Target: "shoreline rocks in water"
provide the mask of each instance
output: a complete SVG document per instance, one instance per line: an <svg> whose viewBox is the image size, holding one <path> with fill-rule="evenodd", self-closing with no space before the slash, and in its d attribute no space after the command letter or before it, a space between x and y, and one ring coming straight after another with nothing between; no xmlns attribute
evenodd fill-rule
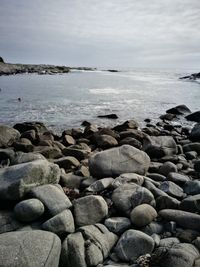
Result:
<svg viewBox="0 0 200 267"><path fill-rule="evenodd" d="M18 64L8 63L4 62L3 58L1 56L0 59L0 76L3 75L12 75L28 73L35 73L41 75L49 74L50 75L57 74L61 74L68 73L72 70L83 71L92 71L96 70L95 68L83 67L77 67L59 66L55 65L39 64Z"/></svg>
<svg viewBox="0 0 200 267"><path fill-rule="evenodd" d="M111 128L100 128L87 122L84 130L78 129L67 129L59 136L51 131L42 123L36 122L18 123L13 128L4 125L0 126L0 256L1 266L74 267L123 267L156 267L161 266L180 267L199 267L200 254L200 128L198 123L189 129L181 125L174 125L168 120L162 118L156 126L147 122L146 127L141 129L136 121L130 120ZM181 105L168 110L166 114L183 116L190 111L186 106Z"/></svg>

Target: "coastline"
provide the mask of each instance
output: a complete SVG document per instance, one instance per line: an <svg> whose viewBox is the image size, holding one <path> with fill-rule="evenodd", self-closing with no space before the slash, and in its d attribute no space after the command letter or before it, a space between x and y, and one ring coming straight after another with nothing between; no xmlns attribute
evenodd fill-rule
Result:
<svg viewBox="0 0 200 267"><path fill-rule="evenodd" d="M177 116L184 116L196 122L200 122L200 112L192 113L184 104L167 110L165 114L160 116L160 120L156 125L152 124L150 119L146 119L146 127L141 129L136 121L130 120L112 127L101 128L88 122L83 123L84 129L67 129L60 135L50 132L43 123L37 122L18 123L14 127L0 126L0 177L2 182L0 186L1 211L0 216L3 223L0 227L0 241L5 237L8 243L15 237L14 246L18 246L21 241L28 236L32 243L32 247L26 246L27 253L31 253L38 245L42 256L51 255L49 266L63 266L69 262L69 266L113 266L120 264L130 266L162 266L173 266L192 267L195 260L198 261L200 212L198 203L200 199L200 124L198 123L193 127L186 127L182 125L173 125L172 120ZM35 265L39 267L41 256L31 258ZM38 241L39 235L43 240L43 248L38 242L34 243L35 237ZM23 259L23 255L19 254L18 259L20 264ZM53 245L49 250L48 241ZM179 258L175 257L178 250ZM97 243L98 249L94 250ZM13 261L12 256L8 260Z"/></svg>

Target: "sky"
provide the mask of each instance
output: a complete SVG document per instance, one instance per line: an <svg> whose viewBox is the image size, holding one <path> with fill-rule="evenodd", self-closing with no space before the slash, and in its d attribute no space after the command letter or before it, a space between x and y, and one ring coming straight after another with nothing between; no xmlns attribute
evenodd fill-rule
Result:
<svg viewBox="0 0 200 267"><path fill-rule="evenodd" d="M52 64L72 66L83 66L117 68L133 68L137 67L142 68L193 68L200 69L200 0L102 0L0 0L0 54L6 62L19 63L37 63Z"/></svg>

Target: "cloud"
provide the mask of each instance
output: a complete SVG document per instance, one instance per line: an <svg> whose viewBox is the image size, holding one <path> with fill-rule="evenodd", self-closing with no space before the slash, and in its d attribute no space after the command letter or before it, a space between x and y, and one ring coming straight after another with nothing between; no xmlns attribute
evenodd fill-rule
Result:
<svg viewBox="0 0 200 267"><path fill-rule="evenodd" d="M46 1L38 0L22 0L18 1L12 0L1 0L0 19L0 50L3 56L11 61L35 62L40 62L71 65L106 66L141 66L144 64L165 66L166 62L182 66L185 65L192 66L197 64L197 58L200 59L200 35L199 30L200 18L199 14L200 8L200 0L167 0L163 1L157 0L100 0L56 0L58 1L50 0Z"/></svg>

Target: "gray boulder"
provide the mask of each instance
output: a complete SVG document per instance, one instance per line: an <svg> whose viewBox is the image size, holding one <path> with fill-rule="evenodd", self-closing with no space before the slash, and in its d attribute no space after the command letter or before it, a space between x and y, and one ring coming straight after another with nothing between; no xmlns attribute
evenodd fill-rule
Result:
<svg viewBox="0 0 200 267"><path fill-rule="evenodd" d="M0 234L7 232L15 231L16 230L22 227L23 225L17 220L16 219L13 212L9 211L2 210L1 212L0 210Z"/></svg>
<svg viewBox="0 0 200 267"><path fill-rule="evenodd" d="M180 201L175 198L171 197L167 195L163 196L159 196L156 200L156 206L157 210L168 209L179 209L180 203Z"/></svg>
<svg viewBox="0 0 200 267"><path fill-rule="evenodd" d="M30 199L19 202L14 209L15 215L17 219L23 222L29 222L33 221L37 219L43 214L45 209L43 204L40 200L36 199Z"/></svg>
<svg viewBox="0 0 200 267"><path fill-rule="evenodd" d="M164 209L159 212L159 216L160 216L167 221L174 221L179 225L184 228L188 229L197 230L197 231L199 230L200 220L200 215L198 214L193 213L180 210L166 209Z"/></svg>
<svg viewBox="0 0 200 267"><path fill-rule="evenodd" d="M77 233L72 234L68 235L64 241L62 245L62 249L61 256L60 266L65 267L65 266L72 267L87 267L96 266L101 263L107 258L110 251L115 244L117 240L117 236L109 231L105 226L100 224L90 225L79 228Z"/></svg>
<svg viewBox="0 0 200 267"><path fill-rule="evenodd" d="M138 227L143 227L150 223L157 217L157 213L155 209L151 206L147 204L141 204L133 209L130 215L131 220L134 225Z"/></svg>
<svg viewBox="0 0 200 267"><path fill-rule="evenodd" d="M174 244L171 246L165 247L167 246L161 247L160 247L154 251L154 256L156 263L152 266L155 267L157 266L162 267L167 267L165 266L176 267L180 266L183 267L193 267L195 259L199 258L199 251L191 244L185 243L181 243L179 244Z"/></svg>
<svg viewBox="0 0 200 267"><path fill-rule="evenodd" d="M52 232L58 235L72 233L75 231L74 220L71 211L68 209L65 210L51 218L42 225L42 227L44 230Z"/></svg>
<svg viewBox="0 0 200 267"><path fill-rule="evenodd" d="M112 200L116 209L123 213L124 214L128 216L130 213L132 209L132 205L131 200L133 194L138 186L137 184L125 184L120 186L116 189L115 189L112 195Z"/></svg>
<svg viewBox="0 0 200 267"><path fill-rule="evenodd" d="M87 191L96 192L100 192L110 187L112 184L114 180L113 178L104 178L99 180L98 180L91 184L87 189Z"/></svg>
<svg viewBox="0 0 200 267"><path fill-rule="evenodd" d="M135 184L142 185L144 181L144 176L134 173L125 173L123 174L122 174L118 177L114 179L113 186L117 188L119 186L123 184L130 184L134 183Z"/></svg>
<svg viewBox="0 0 200 267"><path fill-rule="evenodd" d="M174 183L170 181L166 181L162 183L161 184L158 188L165 192L170 196L175 198L179 198L178 199L183 197L184 195L183 189Z"/></svg>
<svg viewBox="0 0 200 267"><path fill-rule="evenodd" d="M11 161L11 165L15 165L24 163L33 161L38 160L45 160L45 157L42 155L38 153L34 153L30 152L28 153L24 153L20 151L18 152L16 152L15 157L12 157Z"/></svg>
<svg viewBox="0 0 200 267"><path fill-rule="evenodd" d="M36 230L34 231L19 231L1 234L0 237L0 266L5 267L19 267L17 266L24 267L57 267L59 264L59 260L61 248L61 242L59 238L55 234L48 232Z"/></svg>
<svg viewBox="0 0 200 267"><path fill-rule="evenodd" d="M20 138L20 133L16 130L15 129L8 126L2 125L0 125L0 148L2 147L6 147L12 145L14 141L15 141Z"/></svg>
<svg viewBox="0 0 200 267"><path fill-rule="evenodd" d="M188 194L189 195L193 195L200 194L200 181L198 180L191 180L193 181L189 181L185 183L184 188L184 192Z"/></svg>
<svg viewBox="0 0 200 267"><path fill-rule="evenodd" d="M123 145L123 146L106 150L95 154L89 159L89 166L90 172L92 176L100 178L109 177L115 177L121 174L126 173L135 173L143 175L147 172L150 163L150 159L146 153L128 145Z"/></svg>
<svg viewBox="0 0 200 267"><path fill-rule="evenodd" d="M173 155L177 153L177 147L173 137L169 136L149 136L145 138L143 144L143 150L152 158L161 158L161 157Z"/></svg>
<svg viewBox="0 0 200 267"><path fill-rule="evenodd" d="M192 129L192 130L189 137L191 141L192 140L194 142L199 142L200 140L200 123L197 123Z"/></svg>
<svg viewBox="0 0 200 267"><path fill-rule="evenodd" d="M179 105L177 106L176 106L167 110L166 113L168 113L178 115L182 115L187 113L191 113L190 109L185 105Z"/></svg>
<svg viewBox="0 0 200 267"><path fill-rule="evenodd" d="M197 195L186 197L188 198L183 199L180 205L180 209L183 210L191 212L199 212L200 210L200 194L197 194Z"/></svg>
<svg viewBox="0 0 200 267"><path fill-rule="evenodd" d="M140 256L152 252L154 248L154 241L151 237L140 231L134 230L128 230L124 233L123 233L118 242L115 248L115 252L118 258L123 261L127 262L128 261L134 261Z"/></svg>
<svg viewBox="0 0 200 267"><path fill-rule="evenodd" d="M74 210L75 221L77 226L81 226L98 223L99 222L108 214L108 207L106 201L100 196L96 196L92 195L90 196L86 196L78 199L73 202Z"/></svg>
<svg viewBox="0 0 200 267"><path fill-rule="evenodd" d="M187 176L176 172L170 172L167 177L168 180L173 182L177 184L178 184L182 185L191 179Z"/></svg>
<svg viewBox="0 0 200 267"><path fill-rule="evenodd" d="M135 208L137 206L145 203L153 206L155 205L155 200L153 194L149 190L144 187L137 187L133 193L131 197L131 200L132 208Z"/></svg>
<svg viewBox="0 0 200 267"><path fill-rule="evenodd" d="M14 200L18 200L24 197L24 195L30 191L33 188L39 185L53 183L58 183L59 179L60 171L58 166L49 162L45 160L36 160L36 161L20 164L6 168L0 169L0 181L1 179L0 188L0 199Z"/></svg>
<svg viewBox="0 0 200 267"><path fill-rule="evenodd" d="M169 161L166 162L160 167L159 172L161 174L165 176L166 176L171 172L177 172L178 170L177 171L177 166L173 163Z"/></svg>
<svg viewBox="0 0 200 267"><path fill-rule="evenodd" d="M44 185L36 187L35 188L31 190L30 194L34 197L40 200L44 205L47 209L50 215L54 216L66 209L70 208L72 205L70 201L66 195L64 193L62 189L55 185L47 184L49 185Z"/></svg>
<svg viewBox="0 0 200 267"><path fill-rule="evenodd" d="M119 235L123 233L124 231L128 230L131 226L131 222L128 218L124 217L111 217L107 219L106 219L104 223L105 225L109 230L110 231L114 233Z"/></svg>

